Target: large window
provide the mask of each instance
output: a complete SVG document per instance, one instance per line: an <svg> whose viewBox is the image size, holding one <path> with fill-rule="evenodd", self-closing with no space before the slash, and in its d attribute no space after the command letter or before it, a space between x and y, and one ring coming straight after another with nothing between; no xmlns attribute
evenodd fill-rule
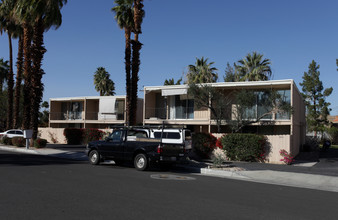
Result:
<svg viewBox="0 0 338 220"><path fill-rule="evenodd" d="M268 114L272 111L272 106L271 101L272 103L271 94L273 94L269 91L256 91L255 94L255 104L251 107L245 109L243 117L246 119L251 120L255 119L260 118L263 120L270 120L274 118L278 120L286 120L290 119L290 113L287 112L283 113L276 113L275 117L273 114ZM291 103L290 94L290 90L278 90L277 93L279 97L282 101L287 103L289 104Z"/></svg>
<svg viewBox="0 0 338 220"><path fill-rule="evenodd" d="M186 99L185 97L178 95L174 96L172 96L170 100L170 119L193 119L194 117L194 100L192 99Z"/></svg>

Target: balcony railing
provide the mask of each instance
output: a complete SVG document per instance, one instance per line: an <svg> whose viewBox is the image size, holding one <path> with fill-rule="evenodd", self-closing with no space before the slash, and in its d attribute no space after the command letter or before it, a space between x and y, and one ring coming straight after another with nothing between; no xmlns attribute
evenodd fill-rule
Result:
<svg viewBox="0 0 338 220"><path fill-rule="evenodd" d="M85 118L83 112L51 112L50 115L50 120L66 120L64 121L71 120L84 120L82 119L91 120L96 120L109 121L120 120L124 120L124 113L116 112L118 113L110 114L104 114L96 112L86 112L85 114Z"/></svg>
<svg viewBox="0 0 338 220"><path fill-rule="evenodd" d="M80 120L84 119L82 117L82 112L73 112L69 111L71 112L51 112L50 115L50 119L53 120Z"/></svg>
<svg viewBox="0 0 338 220"><path fill-rule="evenodd" d="M165 108L146 108L146 113L145 118L148 119L155 119L153 120L160 119L167 119L171 120L180 119L194 119L194 108L192 107L188 107L176 106L176 107L168 109L169 113L167 118L167 109Z"/></svg>

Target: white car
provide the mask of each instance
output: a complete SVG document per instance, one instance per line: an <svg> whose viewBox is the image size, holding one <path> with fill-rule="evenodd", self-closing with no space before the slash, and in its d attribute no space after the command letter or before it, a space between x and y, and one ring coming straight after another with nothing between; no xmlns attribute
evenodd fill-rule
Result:
<svg viewBox="0 0 338 220"><path fill-rule="evenodd" d="M10 129L12 130L8 130L4 132L2 132L0 133L0 137L7 136L8 138L19 137L23 137L23 131L18 129Z"/></svg>

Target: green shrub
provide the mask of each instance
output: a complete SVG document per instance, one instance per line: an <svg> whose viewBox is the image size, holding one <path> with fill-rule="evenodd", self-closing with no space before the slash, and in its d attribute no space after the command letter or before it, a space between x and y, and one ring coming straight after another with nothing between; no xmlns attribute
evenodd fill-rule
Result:
<svg viewBox="0 0 338 220"><path fill-rule="evenodd" d="M12 145L12 139L6 136L4 136L4 138L3 136L1 140L4 145Z"/></svg>
<svg viewBox="0 0 338 220"><path fill-rule="evenodd" d="M247 161L264 161L265 157L266 149L265 143L266 143L265 137L262 135L248 134L240 134L234 133L236 134L229 134L225 136L221 139L222 144L227 156L230 160Z"/></svg>
<svg viewBox="0 0 338 220"><path fill-rule="evenodd" d="M26 142L24 138L22 137L13 137L12 140L12 144L18 147L24 147Z"/></svg>
<svg viewBox="0 0 338 220"><path fill-rule="evenodd" d="M103 131L96 129L83 129L83 144L86 144L92 141L99 140L101 140L105 134Z"/></svg>
<svg viewBox="0 0 338 220"><path fill-rule="evenodd" d="M193 150L196 154L202 158L210 158L210 153L216 148L216 144L217 138L212 135L213 134L205 133L195 133L194 135L193 133L192 140Z"/></svg>
<svg viewBox="0 0 338 220"><path fill-rule="evenodd" d="M36 138L38 139L34 140L34 147L37 148L42 148L46 147L47 141L46 139Z"/></svg>
<svg viewBox="0 0 338 220"><path fill-rule="evenodd" d="M82 129L74 128L65 128L63 133L67 141L67 144L74 145L80 144L82 143L83 131Z"/></svg>

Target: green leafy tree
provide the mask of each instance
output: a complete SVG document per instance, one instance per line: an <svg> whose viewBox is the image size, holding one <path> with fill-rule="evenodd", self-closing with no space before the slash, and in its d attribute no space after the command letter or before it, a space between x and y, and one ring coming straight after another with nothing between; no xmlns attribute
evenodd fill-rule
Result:
<svg viewBox="0 0 338 220"><path fill-rule="evenodd" d="M210 109L214 119L216 120L217 128L218 132L221 132L222 121L228 119L231 112L231 105L232 99L230 98L231 94L228 93L226 94L207 84L199 84L191 83L189 85L188 92L189 96L193 97L194 100L194 104L198 110L203 108Z"/></svg>
<svg viewBox="0 0 338 220"><path fill-rule="evenodd" d="M216 73L217 69L217 68L211 66L215 63L213 62L208 63L208 58L204 59L204 56L200 59L196 58L196 60L195 65L188 65L187 82L189 84L208 83L212 83L216 82L218 78L218 74Z"/></svg>
<svg viewBox="0 0 338 220"><path fill-rule="evenodd" d="M236 82L240 81L241 77L238 72L236 68L231 66L228 62L227 65L227 66L225 70L224 82ZM235 64L234 65L235 67Z"/></svg>
<svg viewBox="0 0 338 220"><path fill-rule="evenodd" d="M307 125L307 129L314 132L314 136L317 137L317 132L323 132L328 124L327 116L330 114L331 109L329 108L330 104L328 101L327 103L325 98L332 94L333 89L332 87L324 89L322 81L320 79L320 72L319 70L320 66L313 60L309 65L308 72L304 72L303 81L300 85L302 88L302 94L306 104L307 113L306 117Z"/></svg>
<svg viewBox="0 0 338 220"><path fill-rule="evenodd" d="M272 74L271 67L270 68L271 63L269 59L263 59L263 55L256 52L251 53L253 54L248 54L244 59L240 60L235 64L235 68L240 77L240 81L262 81L269 80Z"/></svg>
<svg viewBox="0 0 338 220"><path fill-rule="evenodd" d="M278 114L285 115L289 115L293 113L293 109L287 97L284 93L279 92L275 90L265 90L257 91L244 89L239 91L235 94L234 108L232 111L232 119L230 123L233 132L236 133L241 132L243 128L251 124L259 122L265 118L272 118L272 116ZM260 107L260 111L256 110Z"/></svg>
<svg viewBox="0 0 338 220"><path fill-rule="evenodd" d="M172 79L166 79L164 83L164 85L181 85L182 79L183 78L178 79L176 82L176 84L174 78L170 78Z"/></svg>
<svg viewBox="0 0 338 220"><path fill-rule="evenodd" d="M96 91L100 92L100 96L106 96L115 95L114 89L115 91L115 86L114 82L110 79L110 74L102 67L98 67L94 75L94 83Z"/></svg>
<svg viewBox="0 0 338 220"><path fill-rule="evenodd" d="M49 121L49 103L46 101L44 101L43 103L42 101L41 108L43 108L43 110L39 112L39 127L48 127Z"/></svg>

